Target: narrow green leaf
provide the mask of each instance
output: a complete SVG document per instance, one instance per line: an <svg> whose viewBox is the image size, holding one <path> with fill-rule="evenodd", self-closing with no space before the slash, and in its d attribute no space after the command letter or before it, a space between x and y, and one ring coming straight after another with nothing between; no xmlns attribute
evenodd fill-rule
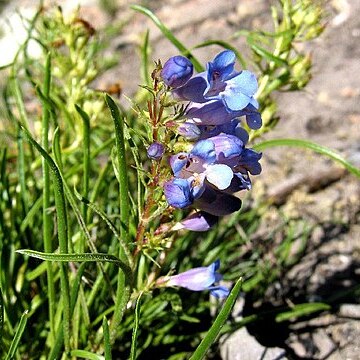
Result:
<svg viewBox="0 0 360 360"><path fill-rule="evenodd" d="M110 96L106 94L105 97L106 102L110 110L112 118L114 122L115 132L115 137L117 153L119 171L120 199L120 218L121 224L120 233L122 238L127 240L128 232L129 220L130 208L130 204L128 192L128 171L126 159L125 141L124 132L124 120L120 113L119 109L115 102Z"/></svg>
<svg viewBox="0 0 360 360"><path fill-rule="evenodd" d="M290 311L283 312L279 314L275 317L276 322L280 322L298 318L301 317L309 315L315 312L330 310L331 306L327 304L323 303L306 303L304 304L298 304L293 307Z"/></svg>
<svg viewBox="0 0 360 360"><path fill-rule="evenodd" d="M236 301L242 286L242 277L236 283L234 287L226 300L222 309L216 318L213 324L206 335L190 358L190 360L199 360L204 358L207 352L211 345L215 342L217 337L226 321Z"/></svg>
<svg viewBox="0 0 360 360"><path fill-rule="evenodd" d="M356 167L349 162L336 152L335 151L323 146L306 140L296 139L275 139L271 140L265 141L253 146L253 150L261 151L265 149L270 147L283 146L291 146L296 147L307 148L312 150L318 153L326 156L340 164L350 172L356 176L360 178L360 169Z"/></svg>
<svg viewBox="0 0 360 360"><path fill-rule="evenodd" d="M79 266L74 282L73 280L73 285L71 289L70 298L70 317L73 314L76 302L78 295L79 288L81 283L85 268L86 263L84 262ZM64 330L62 326L60 325L58 330L56 334L56 339L48 357L48 359L57 359L62 347L64 336Z"/></svg>
<svg viewBox="0 0 360 360"><path fill-rule="evenodd" d="M126 242L122 239L120 235L116 229L115 226L105 213L94 204L79 194L75 188L74 190L75 196L87 206L96 213L105 221L109 228L113 233L116 238L119 242L120 245L123 249L126 255L126 260L131 265L129 266L133 267L133 260L132 255L130 251L127 246Z"/></svg>
<svg viewBox="0 0 360 360"><path fill-rule="evenodd" d="M70 353L71 356L87 359L92 360L105 360L105 358L103 356L95 354L85 350L81 350L75 349L77 350L72 350Z"/></svg>
<svg viewBox="0 0 360 360"><path fill-rule="evenodd" d="M104 350L105 360L112 360L111 348L110 337L109 328L107 320L105 316L103 318L103 324L102 322L104 337Z"/></svg>
<svg viewBox="0 0 360 360"><path fill-rule="evenodd" d="M140 305L141 297L143 293L141 291L136 301L134 319L131 347L130 356L130 360L136 360L137 341L137 337L139 325L140 317Z"/></svg>
<svg viewBox="0 0 360 360"><path fill-rule="evenodd" d="M70 254L60 253L55 254L53 253L45 253L32 250L24 249L20 249L15 252L25 255L43 260L51 261L64 262L107 262L112 263L119 267L126 275L129 280L132 278L132 273L130 267L122 261L116 257L112 255L100 253L74 253Z"/></svg>
<svg viewBox="0 0 360 360"><path fill-rule="evenodd" d="M89 188L90 168L90 119L87 113L81 109L78 105L75 104L76 111L77 111L82 119L83 123L83 187L82 191L84 197L88 197ZM79 251L82 252L85 250L85 237L82 235L79 246ZM83 203L82 210L82 216L85 223L87 218L87 206Z"/></svg>
<svg viewBox="0 0 360 360"><path fill-rule="evenodd" d="M143 43L140 50L141 52L141 57L140 55L141 61L141 75L143 80L146 85L150 86L151 84L151 80L149 68L149 55L150 51L149 40L149 30L147 30L145 34Z"/></svg>
<svg viewBox="0 0 360 360"><path fill-rule="evenodd" d="M26 230L27 227L31 225L31 223L36 215L38 215L38 213L43 203L43 198L44 197L40 196L39 197L33 205L29 210L24 219L21 223L20 230L21 234L22 233Z"/></svg>
<svg viewBox="0 0 360 360"><path fill-rule="evenodd" d="M256 43L251 37L248 37L248 42L251 47L253 50L255 52L260 56L265 59L266 59L271 62L274 62L276 65L281 66L287 66L287 62L279 57L277 56L276 56L257 44Z"/></svg>
<svg viewBox="0 0 360 360"><path fill-rule="evenodd" d="M105 96L105 100L110 110L112 118L114 122L115 134L115 142L117 153L117 162L119 171L120 213L120 235L122 239L125 239L126 243L129 243L129 230L130 208L130 199L128 189L128 171L126 159L125 141L124 132L124 120L120 113L119 108L111 97L106 94ZM114 315L110 327L110 340L112 344L115 341L118 329L127 305L130 295L130 286L126 286L126 278L120 270L118 273ZM123 248L119 246L119 259L126 262L126 254Z"/></svg>
<svg viewBox="0 0 360 360"><path fill-rule="evenodd" d="M52 216L48 210L51 204L50 199L50 171L49 166L45 158L42 156L42 163L43 183L44 181L42 196L42 204L43 234L44 252L53 252L52 235ZM47 152L49 147L49 124L51 108L49 110L45 105L45 99L49 98L51 86L51 56L49 52L46 58L44 78L43 91L41 100L43 104L42 127L41 132L42 146ZM53 343L55 334L55 310L56 304L55 297L54 276L51 263L47 263L47 276L48 294L49 302L48 300L50 327L50 334L52 334L51 344ZM39 88L38 97L41 92ZM33 210L32 208L28 215Z"/></svg>
<svg viewBox="0 0 360 360"><path fill-rule="evenodd" d="M27 318L28 310L26 310L22 315L18 326L7 355L5 360L10 360L14 358L15 356L16 351L19 345L20 340L25 329L26 324L27 322Z"/></svg>
<svg viewBox="0 0 360 360"><path fill-rule="evenodd" d="M163 34L181 53L183 55L187 57L193 64L197 72L205 71L203 67L190 51L190 50L183 45L174 35L160 20L156 15L148 9L142 6L138 5L134 5L130 7L136 11L140 12L150 18Z"/></svg>
<svg viewBox="0 0 360 360"><path fill-rule="evenodd" d="M0 289L0 338L3 338L2 334L3 330L4 316L3 298L1 288L1 286Z"/></svg>
<svg viewBox="0 0 360 360"><path fill-rule="evenodd" d="M33 270L31 271L27 271L26 276L26 280L29 281L29 282L34 280L43 274L46 270L48 263L44 262L43 262Z"/></svg>

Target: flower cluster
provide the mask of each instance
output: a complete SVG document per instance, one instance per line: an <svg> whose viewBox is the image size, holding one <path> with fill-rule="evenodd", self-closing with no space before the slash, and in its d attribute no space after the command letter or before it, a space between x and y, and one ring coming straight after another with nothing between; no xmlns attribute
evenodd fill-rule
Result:
<svg viewBox="0 0 360 360"><path fill-rule="evenodd" d="M164 192L169 205L178 208L185 208L193 206L200 211L184 220L179 226L195 231L206 231L216 222L219 216L227 215L239 210L241 206L241 200L233 194L239 191L251 188L250 175L257 175L262 171L259 162L261 155L253 150L245 147L248 140L248 133L241 125L241 117L245 117L246 123L250 129L259 129L262 123L258 108L258 104L254 96L257 89L257 82L255 76L250 71L244 70L239 72L235 71L235 53L227 50L220 53L207 66L206 71L193 76L193 66L187 58L180 56L171 57L164 65L161 74L164 83L169 86L176 100L188 102L184 113L185 121L178 128L178 133L188 140L194 142L192 149L188 152L181 152L170 157L170 164L174 177L165 183Z"/></svg>

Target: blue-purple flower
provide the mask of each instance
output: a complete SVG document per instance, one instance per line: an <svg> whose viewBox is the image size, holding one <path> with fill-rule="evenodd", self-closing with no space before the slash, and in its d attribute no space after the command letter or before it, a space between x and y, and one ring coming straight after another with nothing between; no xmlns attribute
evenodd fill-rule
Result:
<svg viewBox="0 0 360 360"><path fill-rule="evenodd" d="M210 294L218 298L223 298L229 295L229 289L222 286L214 285L214 283L218 282L222 279L222 275L216 272L219 268L220 264L220 260L218 260L206 267L202 267L194 268L190 270L184 272L177 275L171 276L165 281L166 286L173 286L182 287L194 291L199 291L210 290Z"/></svg>
<svg viewBox="0 0 360 360"><path fill-rule="evenodd" d="M222 52L215 57L213 61L208 63L207 70L207 79L208 85L203 96L208 99L222 99L226 107L231 111L236 111L244 109L249 104L253 105L256 109L258 107L258 103L253 97L256 92L258 87L256 78L254 74L247 70L239 72L234 72L235 54L231 51L227 50Z"/></svg>
<svg viewBox="0 0 360 360"><path fill-rule="evenodd" d="M198 74L192 77L181 86L177 87L173 92L177 99L191 102L185 114L186 117L192 119L197 123L204 125L220 125L232 120L241 116L246 116L246 120L249 127L253 129L259 129L262 123L260 115L258 111L258 103L254 97L258 87L257 81L255 75L246 69L239 72L235 71L234 68L236 57L233 51L227 50L217 55L212 62L208 62L206 71Z"/></svg>

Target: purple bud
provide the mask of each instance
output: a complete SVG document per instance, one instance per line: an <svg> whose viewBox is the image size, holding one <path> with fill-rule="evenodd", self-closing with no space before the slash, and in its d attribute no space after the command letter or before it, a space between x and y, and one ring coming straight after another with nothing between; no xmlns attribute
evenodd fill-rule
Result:
<svg viewBox="0 0 360 360"><path fill-rule="evenodd" d="M196 124L188 122L183 122L185 123L180 124L177 130L178 134L189 140L196 140L200 137L201 133L201 132L199 128Z"/></svg>
<svg viewBox="0 0 360 360"><path fill-rule="evenodd" d="M193 66L191 62L185 57L181 56L172 57L165 63L161 72L161 75L165 84L174 88L182 87L191 77L193 73Z"/></svg>
<svg viewBox="0 0 360 360"><path fill-rule="evenodd" d="M160 160L162 157L164 153L164 146L161 144L157 142L155 142L151 144L147 150L147 155L150 159L155 160Z"/></svg>

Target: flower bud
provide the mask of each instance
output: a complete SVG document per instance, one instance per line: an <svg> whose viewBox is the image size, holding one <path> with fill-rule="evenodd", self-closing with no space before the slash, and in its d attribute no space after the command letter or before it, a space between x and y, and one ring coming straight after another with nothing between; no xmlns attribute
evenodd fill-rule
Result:
<svg viewBox="0 0 360 360"><path fill-rule="evenodd" d="M188 140L196 140L200 137L201 133L200 129L199 128L196 124L188 122L183 122L185 123L180 124L177 130L178 134L181 135Z"/></svg>
<svg viewBox="0 0 360 360"><path fill-rule="evenodd" d="M181 56L172 57L165 63L161 72L161 76L165 84L174 88L180 87L186 83L191 77L193 72L193 66L191 62L185 57Z"/></svg>
<svg viewBox="0 0 360 360"><path fill-rule="evenodd" d="M161 144L157 142L155 142L151 144L147 150L147 155L150 159L155 160L160 160L162 157L164 153L164 146Z"/></svg>

